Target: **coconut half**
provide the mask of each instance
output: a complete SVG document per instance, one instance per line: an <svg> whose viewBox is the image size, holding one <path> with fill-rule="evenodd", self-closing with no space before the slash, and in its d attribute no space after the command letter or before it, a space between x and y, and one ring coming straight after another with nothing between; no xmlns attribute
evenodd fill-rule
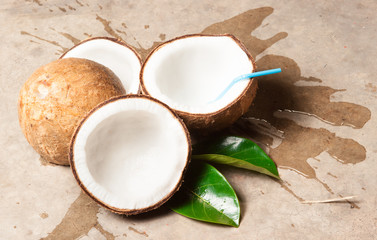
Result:
<svg viewBox="0 0 377 240"><path fill-rule="evenodd" d="M186 35L166 42L155 48L149 55L143 65L140 73L141 87L143 93L151 96L165 103L175 110L183 119L190 130L217 130L230 125L248 110L256 94L257 82L253 79L249 81L242 81L235 84L219 101L213 101L237 76L255 71L255 64L253 59L241 42L232 35Z"/></svg>
<svg viewBox="0 0 377 240"><path fill-rule="evenodd" d="M115 73L121 81L125 89L127 94L136 94L139 90L139 75L141 67L141 58L133 48L121 40L113 38L101 37L96 37L85 40L76 45L62 55L60 58L67 58L71 57L88 59L104 65Z"/></svg>
<svg viewBox="0 0 377 240"><path fill-rule="evenodd" d="M83 190L98 203L114 212L129 215L141 213L157 208L169 199L180 187L184 173L189 161L191 152L191 141L187 130L184 124L168 106L148 96L136 95L129 95L111 99L99 105L89 113L76 130L71 142L70 153L70 163L74 176Z"/></svg>

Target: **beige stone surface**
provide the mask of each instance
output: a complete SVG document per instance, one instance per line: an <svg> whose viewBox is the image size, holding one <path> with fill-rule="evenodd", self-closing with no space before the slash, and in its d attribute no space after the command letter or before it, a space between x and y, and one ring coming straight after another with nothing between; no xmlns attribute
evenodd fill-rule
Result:
<svg viewBox="0 0 377 240"><path fill-rule="evenodd" d="M270 0L212 1L137 1L31 0L21 1L3 0L0 9L1 28L0 57L2 64L0 70L0 210L0 239L247 239L374 239L377 234L377 141L377 70L375 66L377 30L377 4L375 0L347 1L294 1L278 2ZM109 36L121 38L134 47L144 56L158 43L180 35L202 33L232 33L241 40L256 59L258 70L281 66L283 74L259 78L260 86L255 103L248 113L229 130L235 133L248 136L260 144L277 163L282 180L276 181L260 174L232 168L219 167L234 187L241 201L242 213L240 228L235 228L197 222L174 213L163 207L155 212L133 217L118 216L100 207L81 192L68 167L45 164L27 142L18 124L17 109L17 98L22 85L37 68L57 58L76 43L91 36ZM336 198L356 195L352 200L334 203L306 204L302 202Z"/></svg>

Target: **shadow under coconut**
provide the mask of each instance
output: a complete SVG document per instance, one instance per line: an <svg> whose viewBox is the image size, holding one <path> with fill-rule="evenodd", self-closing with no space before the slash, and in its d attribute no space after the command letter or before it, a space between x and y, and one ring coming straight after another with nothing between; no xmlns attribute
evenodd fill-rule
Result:
<svg viewBox="0 0 377 240"><path fill-rule="evenodd" d="M124 215L119 215L119 217L129 219L135 222L145 222L145 221L158 219L171 214L175 214L174 213L167 205L167 203L165 203L165 204L158 208L144 213L141 213L137 215L128 215L130 216Z"/></svg>

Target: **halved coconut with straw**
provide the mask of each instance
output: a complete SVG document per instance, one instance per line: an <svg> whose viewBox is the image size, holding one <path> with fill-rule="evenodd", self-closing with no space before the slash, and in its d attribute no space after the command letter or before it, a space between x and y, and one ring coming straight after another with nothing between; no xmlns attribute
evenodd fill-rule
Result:
<svg viewBox="0 0 377 240"><path fill-rule="evenodd" d="M184 173L189 161L191 152L191 141L187 130L181 119L165 104L148 96L136 95L129 95L110 99L99 105L89 113L76 130L71 142L70 153L70 163L74 176L83 190L98 203L114 212L129 215L145 212L159 207L171 197L180 187Z"/></svg>
<svg viewBox="0 0 377 240"><path fill-rule="evenodd" d="M113 71L116 76L120 79L125 89L127 94L136 94L139 90L139 75L141 67L141 58L135 50L123 41L119 39L104 37L96 37L87 39L79 43L63 54L60 58L69 58L71 57L88 59L101 64Z"/></svg>
<svg viewBox="0 0 377 240"><path fill-rule="evenodd" d="M233 80L240 75L255 72L255 62L244 46L238 39L231 35L225 35L188 35L176 38L166 42L155 48L148 56L142 67L140 75L142 92L155 98L165 103L175 110L184 121L189 129L195 131L201 130L210 131L218 130L229 126L248 110L256 94L257 83L253 78L249 81L241 81L236 84L223 96L219 100L214 101Z"/></svg>

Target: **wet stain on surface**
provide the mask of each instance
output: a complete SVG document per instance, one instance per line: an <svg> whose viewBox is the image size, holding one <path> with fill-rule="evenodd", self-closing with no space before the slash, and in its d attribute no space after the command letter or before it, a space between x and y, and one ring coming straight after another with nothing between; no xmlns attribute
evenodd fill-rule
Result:
<svg viewBox="0 0 377 240"><path fill-rule="evenodd" d="M338 177L332 174L333 173L328 172L327 174L330 176L334 177L332 178L336 178Z"/></svg>
<svg viewBox="0 0 377 240"><path fill-rule="evenodd" d="M122 39L121 36L120 36L115 32L117 31L113 29L110 25L111 21L107 20L106 19L101 17L97 14L96 16L96 20L97 20L102 23L102 26L103 24L105 30L109 35L118 39Z"/></svg>
<svg viewBox="0 0 377 240"><path fill-rule="evenodd" d="M112 234L105 231L102 227L97 221L97 214L99 209L99 205L93 201L85 194L82 191L79 196L71 205L61 222L55 228L44 240L61 239L76 239L88 233L90 229L94 227L110 240L115 238Z"/></svg>
<svg viewBox="0 0 377 240"><path fill-rule="evenodd" d="M54 28L50 27L50 29L56 32L62 36L69 40L75 45L79 43L80 43L81 40L75 37L68 33L55 30Z"/></svg>
<svg viewBox="0 0 377 240"><path fill-rule="evenodd" d="M341 138L334 133L322 128L318 129L301 126L293 120L295 118L278 117L280 111L286 115L301 114L310 117L314 117L326 123L335 126L347 126L357 129L362 128L371 116L370 110L363 106L346 102L333 102L329 99L335 92L342 91L325 86L296 86L297 81L323 83L321 79L312 77L306 78L301 76L300 68L295 61L287 57L272 55L266 55L256 62L258 70L272 69L278 67L282 68L282 73L258 78L259 88L251 110L227 131L233 132L246 136L267 147L271 158L277 163L278 167L292 170L308 178L316 179L329 193L334 194L333 190L323 181L317 178L314 168L306 161L310 158L314 158L326 150L335 160L345 164L356 164L366 159L366 149L353 139ZM265 40L258 39L252 35L252 31L260 26L265 18L273 12L273 8L267 7L252 9L225 21L211 25L201 32L207 34L218 34L229 33L234 35L242 41L251 54L255 57L277 42L287 37L287 33L281 32ZM281 186L300 201L304 200L290 189L287 182L280 182ZM281 142L275 147L270 146L276 137Z"/></svg>
<svg viewBox="0 0 377 240"><path fill-rule="evenodd" d="M80 6L84 6L85 5L78 0L76 0L76 3L80 5Z"/></svg>
<svg viewBox="0 0 377 240"><path fill-rule="evenodd" d="M268 48L280 40L285 38L289 35L285 32L280 32L268 39L262 40L255 37L250 34L261 25L264 19L268 16L273 13L273 8L269 7L260 8L249 10L241 14L229 19L222 22L216 23L206 28L201 32L204 34L221 34L228 33L232 34L241 40L247 48L253 57L254 57L261 53Z"/></svg>
<svg viewBox="0 0 377 240"><path fill-rule="evenodd" d="M66 12L68 11L66 9L62 7L58 7L59 10L65 13Z"/></svg>
<svg viewBox="0 0 377 240"><path fill-rule="evenodd" d="M76 38L69 34L64 32L58 32L58 33L69 40L75 45L79 43L80 43L81 39L80 41L78 38Z"/></svg>
<svg viewBox="0 0 377 240"><path fill-rule="evenodd" d="M76 8L73 7L69 5L67 5L68 9L71 10L76 11Z"/></svg>
<svg viewBox="0 0 377 240"><path fill-rule="evenodd" d="M143 235L143 236L148 237L148 234L144 231L142 232L130 226L129 228L128 226L128 229L138 234Z"/></svg>
<svg viewBox="0 0 377 240"><path fill-rule="evenodd" d="M160 34L159 37L161 41L164 41L166 38L166 34Z"/></svg>
<svg viewBox="0 0 377 240"><path fill-rule="evenodd" d="M322 151L327 151L342 163L357 163L365 159L365 148L354 140L337 137L335 134L325 129L316 129L300 126L292 120L279 118L274 115L278 111L290 110L315 115L336 126L348 125L360 129L371 117L370 111L365 107L356 104L344 102L330 102L330 96L340 90L324 86L295 86L297 81L322 82L322 80L314 78L303 78L299 68L295 61L286 57L273 55L266 55L257 61L258 71L278 67L282 67L283 73L259 78L259 88L257 96L251 109L240 122L247 121L248 117L255 119L262 119L284 134L282 143L276 149L271 149L271 155L280 167L292 168L308 177L315 177L315 172L305 160L318 156ZM287 33L279 33L266 40L261 40L255 37L251 36L251 32L260 25L263 19L273 12L272 8L260 8L262 9L251 10L226 21L212 25L204 30L203 33L215 34L230 33L241 39L250 52L255 56L261 53L273 44L287 36ZM242 125L237 122L236 126Z"/></svg>
<svg viewBox="0 0 377 240"><path fill-rule="evenodd" d="M371 83L369 83L365 85L366 89L371 92L373 93L377 93L377 86Z"/></svg>
<svg viewBox="0 0 377 240"><path fill-rule="evenodd" d="M21 35L26 35L37 39L44 42L51 44L60 48L62 50L59 50L60 53L64 53L64 52L69 49L65 47L64 47L56 41L45 39L36 35L29 33L25 31L20 31Z"/></svg>
<svg viewBox="0 0 377 240"><path fill-rule="evenodd" d="M40 0L34 0L32 1L40 6L44 6L43 5Z"/></svg>
<svg viewBox="0 0 377 240"><path fill-rule="evenodd" d="M296 194L293 190L292 191L290 187L289 189L290 184L287 182L281 181L277 181L283 189L287 191L289 193L295 198L299 201L302 202L306 200Z"/></svg>

